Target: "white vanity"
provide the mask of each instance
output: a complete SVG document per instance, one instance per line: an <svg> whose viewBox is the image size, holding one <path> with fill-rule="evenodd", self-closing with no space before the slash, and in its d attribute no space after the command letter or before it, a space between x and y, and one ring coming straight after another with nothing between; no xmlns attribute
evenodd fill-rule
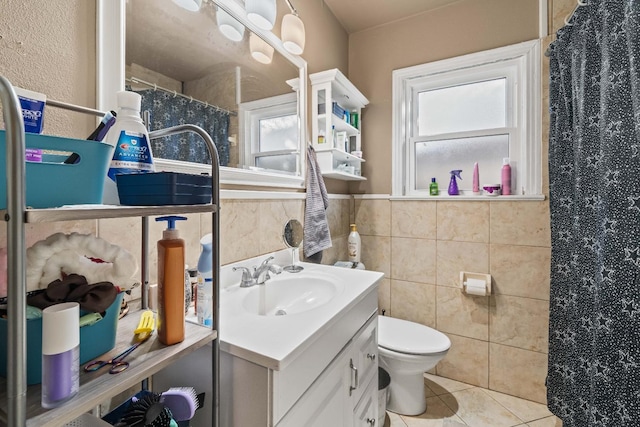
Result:
<svg viewBox="0 0 640 427"><path fill-rule="evenodd" d="M272 274L265 284L243 288L239 287L241 271L232 272L231 267L252 267L260 264L267 255L223 267L221 271L220 311L220 355L221 359L220 398L221 425L227 427L244 427L375 426L378 418L378 374L377 323L378 281L383 277L382 273L305 263L303 272ZM200 379L205 384L204 371L193 373L199 358L197 354L180 367L171 367L174 373L168 381ZM275 254L274 264L288 265L291 260L289 251Z"/></svg>

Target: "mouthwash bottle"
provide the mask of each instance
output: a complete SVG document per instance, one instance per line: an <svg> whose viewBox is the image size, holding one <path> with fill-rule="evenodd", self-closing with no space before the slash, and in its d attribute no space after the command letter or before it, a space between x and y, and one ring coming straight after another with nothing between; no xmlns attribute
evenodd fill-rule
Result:
<svg viewBox="0 0 640 427"><path fill-rule="evenodd" d="M439 191L438 184L435 177L434 176L431 180L431 183L429 187L429 194L432 196L437 196L439 195Z"/></svg>
<svg viewBox="0 0 640 427"><path fill-rule="evenodd" d="M105 141L114 147L113 155L104 185L103 204L119 204L119 200L116 183L116 174L122 174L155 172L149 139L148 132L140 116L141 102L141 96L137 93L129 91L119 91L117 95L118 110L116 122L107 134Z"/></svg>

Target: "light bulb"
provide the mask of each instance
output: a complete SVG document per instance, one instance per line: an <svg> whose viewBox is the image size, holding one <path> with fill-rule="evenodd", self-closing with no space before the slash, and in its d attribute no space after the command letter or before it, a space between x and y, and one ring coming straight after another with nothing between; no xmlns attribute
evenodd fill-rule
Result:
<svg viewBox="0 0 640 427"><path fill-rule="evenodd" d="M183 8L187 10L192 12L196 12L200 9L202 0L173 0L174 3Z"/></svg>
<svg viewBox="0 0 640 427"><path fill-rule="evenodd" d="M276 14L276 0L246 0L245 7L247 14L247 18L257 26L264 30L271 30L275 24Z"/></svg>
<svg viewBox="0 0 640 427"><path fill-rule="evenodd" d="M216 15L216 21L219 29L224 36L233 41L237 42L243 39L245 27L239 22L234 18L222 9L218 8Z"/></svg>
<svg viewBox="0 0 640 427"><path fill-rule="evenodd" d="M252 32L249 39L250 43L250 49L252 57L257 61L264 64L268 64L272 62L274 48L261 38Z"/></svg>
<svg viewBox="0 0 640 427"><path fill-rule="evenodd" d="M305 29L302 20L297 16L293 14L288 14L283 17L281 31L281 35L284 47L288 51L293 54L298 55L303 54L305 43Z"/></svg>

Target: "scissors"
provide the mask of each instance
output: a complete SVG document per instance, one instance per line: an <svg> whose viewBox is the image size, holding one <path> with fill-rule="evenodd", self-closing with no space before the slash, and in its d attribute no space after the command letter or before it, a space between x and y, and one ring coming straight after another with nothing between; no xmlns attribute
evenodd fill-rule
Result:
<svg viewBox="0 0 640 427"><path fill-rule="evenodd" d="M87 372L93 372L98 370L107 365L112 365L108 372L111 374L117 374L124 371L129 367L129 363L123 360L127 356L137 348L143 342L138 342L133 345L123 352L107 361L97 360L85 365L84 370Z"/></svg>

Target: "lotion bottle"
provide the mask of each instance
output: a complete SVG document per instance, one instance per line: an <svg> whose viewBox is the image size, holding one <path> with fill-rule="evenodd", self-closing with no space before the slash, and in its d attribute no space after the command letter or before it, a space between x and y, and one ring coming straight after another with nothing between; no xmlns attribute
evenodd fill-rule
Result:
<svg viewBox="0 0 640 427"><path fill-rule="evenodd" d="M117 95L118 110L115 124L107 133L105 141L113 147L112 158L104 184L103 195L103 204L119 204L119 200L116 183L116 174L155 172L149 139L148 132L140 116L141 102L141 96L137 93L129 91L119 91Z"/></svg>
<svg viewBox="0 0 640 427"><path fill-rule="evenodd" d="M156 221L168 221L168 227L163 232L163 238L157 242L158 257L157 261L158 269L157 277L158 283L158 322L157 329L160 342L166 345L172 345L182 342L185 336L184 283L185 249L185 241L179 237L179 232L175 227L175 221L188 219L186 217L176 216L165 216L156 218Z"/></svg>
<svg viewBox="0 0 640 427"><path fill-rule="evenodd" d="M348 251L349 261L353 263L359 263L361 255L361 239L359 234L357 230L356 224L350 224L351 231L348 237Z"/></svg>
<svg viewBox="0 0 640 427"><path fill-rule="evenodd" d="M503 165L501 171L501 185L502 195L511 195L511 168L509 163L511 159L507 158L503 158Z"/></svg>

